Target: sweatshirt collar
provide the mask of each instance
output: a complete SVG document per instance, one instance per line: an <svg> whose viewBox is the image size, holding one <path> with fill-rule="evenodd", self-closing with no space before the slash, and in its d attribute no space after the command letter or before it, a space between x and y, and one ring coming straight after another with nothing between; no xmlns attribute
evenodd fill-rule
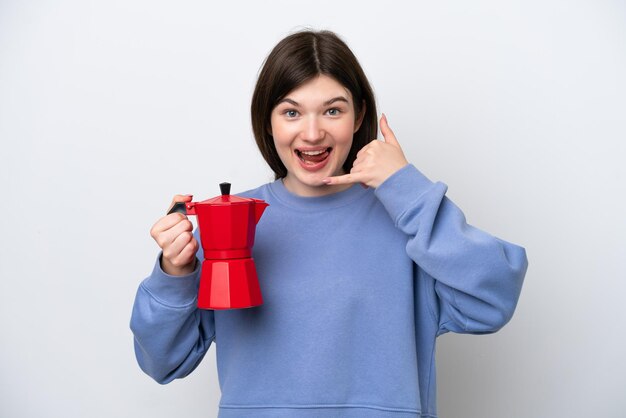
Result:
<svg viewBox="0 0 626 418"><path fill-rule="evenodd" d="M294 208L308 211L315 210L328 210L344 206L368 194L369 189L366 189L359 184L355 184L343 191L327 195L316 197L304 197L295 194L286 189L281 179L279 179L269 184L270 191L277 199L287 206Z"/></svg>

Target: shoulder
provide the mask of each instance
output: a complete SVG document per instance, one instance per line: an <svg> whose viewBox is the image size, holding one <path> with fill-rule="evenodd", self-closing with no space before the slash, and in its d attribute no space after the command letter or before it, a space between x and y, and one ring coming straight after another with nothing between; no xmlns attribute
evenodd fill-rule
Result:
<svg viewBox="0 0 626 418"><path fill-rule="evenodd" d="M271 183L267 183L258 187L241 192L236 193L237 196L242 197L252 198L266 200L267 196L268 196Z"/></svg>

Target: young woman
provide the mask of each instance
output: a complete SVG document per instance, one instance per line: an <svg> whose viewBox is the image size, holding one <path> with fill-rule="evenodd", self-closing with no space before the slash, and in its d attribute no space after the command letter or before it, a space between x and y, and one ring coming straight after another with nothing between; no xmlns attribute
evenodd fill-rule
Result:
<svg viewBox="0 0 626 418"><path fill-rule="evenodd" d="M270 53L259 75L251 106L253 132L262 155L275 173L276 180L241 195L266 200L270 205L257 226L254 256L265 304L254 308L222 311L200 310L195 307L202 251L187 218L176 212L158 220L150 232L162 250L151 275L139 287L131 321L140 368L162 384L187 375L198 365L213 341L216 345L219 380L221 391L219 418L336 418L411 418L436 416L435 377L435 338L444 332L493 333L512 318L528 262L523 248L498 239L467 224L462 212L445 196L446 185L430 181L414 166L408 163L384 115L379 121L383 140L376 140L377 118L374 95L358 62L344 42L331 32L303 31L284 38ZM189 196L175 196L174 202L191 200Z"/></svg>

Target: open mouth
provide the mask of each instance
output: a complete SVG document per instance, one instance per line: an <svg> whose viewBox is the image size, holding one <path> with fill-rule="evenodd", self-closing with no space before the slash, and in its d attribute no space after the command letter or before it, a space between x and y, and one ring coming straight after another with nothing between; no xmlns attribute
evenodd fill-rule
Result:
<svg viewBox="0 0 626 418"><path fill-rule="evenodd" d="M311 165L317 164L327 159L330 154L332 150L332 146L327 148L323 148L315 150L300 150L296 149L295 152L298 157L303 163Z"/></svg>

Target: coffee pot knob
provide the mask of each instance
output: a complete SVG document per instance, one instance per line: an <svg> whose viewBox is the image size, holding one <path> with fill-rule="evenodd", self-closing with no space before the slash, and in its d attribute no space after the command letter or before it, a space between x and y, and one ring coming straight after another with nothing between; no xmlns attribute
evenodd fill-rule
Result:
<svg viewBox="0 0 626 418"><path fill-rule="evenodd" d="M230 195L230 192L231 184L227 182L224 182L219 184L222 196L223 195Z"/></svg>

